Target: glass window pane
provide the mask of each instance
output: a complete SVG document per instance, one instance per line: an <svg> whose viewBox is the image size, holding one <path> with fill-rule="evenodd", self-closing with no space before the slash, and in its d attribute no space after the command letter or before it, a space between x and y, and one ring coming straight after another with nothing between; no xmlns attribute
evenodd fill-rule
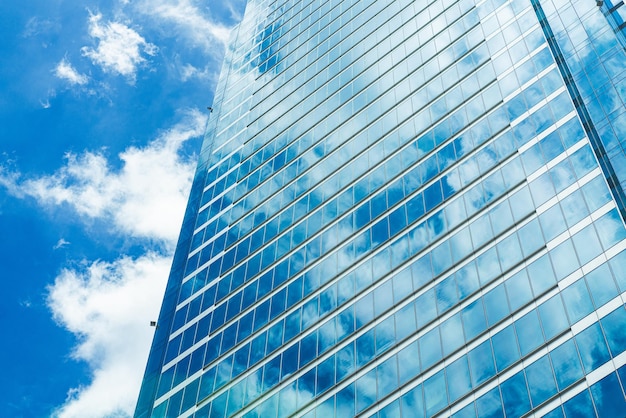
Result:
<svg viewBox="0 0 626 418"><path fill-rule="evenodd" d="M471 340L486 329L486 320L482 300L479 299L463 309L461 313L467 342Z"/></svg>
<svg viewBox="0 0 626 418"><path fill-rule="evenodd" d="M515 327L517 334L521 352L523 357L524 356L529 353L543 343L543 336L541 332L541 326L540 326L536 311L533 310L515 322Z"/></svg>
<svg viewBox="0 0 626 418"><path fill-rule="evenodd" d="M395 343L394 316L390 316L382 322L376 325L375 329L376 343L376 354L379 354L387 349Z"/></svg>
<svg viewBox="0 0 626 418"><path fill-rule="evenodd" d="M573 340L568 340L568 341L551 351L550 355L556 376L556 379L559 389L562 390L569 386L583 377L584 374L582 368L578 354Z"/></svg>
<svg viewBox="0 0 626 418"><path fill-rule="evenodd" d="M180 412L183 392L182 388L170 398L166 416L178 416ZM225 402L225 396L223 396L219 398L218 397L217 401ZM227 395L227 391L226 393L223 395Z"/></svg>
<svg viewBox="0 0 626 418"><path fill-rule="evenodd" d="M172 386L172 379L173 381L175 367L171 367L163 372L160 377L157 393L156 397L158 398L170 390ZM207 373L204 373L206 374L202 376L204 377ZM212 381L211 384L212 386Z"/></svg>
<svg viewBox="0 0 626 418"><path fill-rule="evenodd" d="M460 314L458 313L449 318L440 326L443 348L445 357L463 345L465 341L464 337L462 324Z"/></svg>
<svg viewBox="0 0 626 418"><path fill-rule="evenodd" d="M626 250L620 253L612 258L609 262L612 271L619 286L621 292L626 291Z"/></svg>
<svg viewBox="0 0 626 418"><path fill-rule="evenodd" d="M304 404L314 397L315 391L315 383L316 369L314 368L307 372L301 377L298 379L298 383L297 402L300 406ZM250 384L255 384L249 379L247 389L249 392L250 388ZM351 386L352 391L354 392L354 383ZM352 397L354 397L354 393L352 393Z"/></svg>
<svg viewBox="0 0 626 418"><path fill-rule="evenodd" d="M435 294L433 288L416 299L415 305L417 316L417 321L420 328L431 322L435 318L437 314L436 307L436 299Z"/></svg>
<svg viewBox="0 0 626 418"><path fill-rule="evenodd" d="M617 209L613 209L608 213L594 223L596 229L601 243L605 250L611 247L616 243L626 238L626 230L623 226L620 216L617 211Z"/></svg>
<svg viewBox="0 0 626 418"><path fill-rule="evenodd" d="M358 413L376 401L376 369L374 369L369 371L366 375L360 377L356 382L356 408Z"/></svg>
<svg viewBox="0 0 626 418"><path fill-rule="evenodd" d="M560 205L564 213L566 221L568 226L571 227L577 223L582 219L589 213L587 208L583 201L580 191L575 191L560 202Z"/></svg>
<svg viewBox="0 0 626 418"><path fill-rule="evenodd" d="M491 345L490 341L488 340L483 343L468 353L468 359L469 361L472 379L472 386L476 386L495 375L495 367Z"/></svg>
<svg viewBox="0 0 626 418"><path fill-rule="evenodd" d="M450 402L453 402L471 390L471 383L468 362L466 356L463 356L450 365L446 367L446 376L448 384L448 389L450 400Z"/></svg>
<svg viewBox="0 0 626 418"><path fill-rule="evenodd" d="M477 412L479 417L484 418L495 418L504 417L502 408L500 394L497 386L476 401L476 406Z"/></svg>
<svg viewBox="0 0 626 418"><path fill-rule="evenodd" d="M422 390L422 386L418 384L418 386L411 390L406 394L402 396L401 401L401 409L403 417L416 418L424 418L424 406Z"/></svg>
<svg viewBox="0 0 626 418"><path fill-rule="evenodd" d="M227 407L227 415L232 415L238 410L242 408L243 404L243 397L244 393L245 381L240 381L234 386L229 390L229 395Z"/></svg>
<svg viewBox="0 0 626 418"><path fill-rule="evenodd" d="M506 417L519 417L530 410L531 406L525 376L523 371L520 371L510 378L501 384L501 391Z"/></svg>
<svg viewBox="0 0 626 418"><path fill-rule="evenodd" d="M564 232L567 227L563 218L560 206L559 204L553 206L548 210L540 215L539 219L544 233L548 242L553 239L561 233Z"/></svg>
<svg viewBox="0 0 626 418"><path fill-rule="evenodd" d="M191 355L188 355L179 362L177 363L175 372L174 377L173 387L174 387L181 383L187 376L187 372L191 357Z"/></svg>
<svg viewBox="0 0 626 418"><path fill-rule="evenodd" d="M281 380L295 371L296 371L298 364L298 358L299 344L295 344L285 351L282 356L281 376Z"/></svg>
<svg viewBox="0 0 626 418"><path fill-rule="evenodd" d="M507 302L506 294L504 285L501 284L484 296L484 302L488 320L490 325L494 325L510 313Z"/></svg>
<svg viewBox="0 0 626 418"><path fill-rule="evenodd" d="M317 353L317 333L313 332L302 339L300 346L299 367L301 367L309 363L312 359L316 357ZM255 351L253 346L253 348L251 351L251 357Z"/></svg>
<svg viewBox="0 0 626 418"><path fill-rule="evenodd" d="M471 294L479 288L479 281L477 272L476 267L474 263L469 263L455 273L455 278L459 294L459 298L462 300Z"/></svg>
<svg viewBox="0 0 626 418"><path fill-rule="evenodd" d="M592 212L599 208L611 199L610 193L602 176L599 176L585 185L582 190L586 201L589 207Z"/></svg>
<svg viewBox="0 0 626 418"><path fill-rule="evenodd" d="M371 360L374 355L375 345L374 330L372 329L367 332L359 337L356 342L357 356L357 367L365 364Z"/></svg>
<svg viewBox="0 0 626 418"><path fill-rule="evenodd" d="M548 356L544 356L529 366L525 369L532 402L535 408L557 392L556 385L551 366Z"/></svg>
<svg viewBox="0 0 626 418"><path fill-rule="evenodd" d="M512 312L514 312L532 299L532 292L528 278L527 271L524 269L517 273L506 281L505 285Z"/></svg>
<svg viewBox="0 0 626 418"><path fill-rule="evenodd" d="M519 240L517 234L513 234L498 243L497 248L498 253L501 267L502 271L507 271L521 260L523 259L522 252L520 247Z"/></svg>
<svg viewBox="0 0 626 418"><path fill-rule="evenodd" d="M536 251L543 247L548 240L544 240L542 234L541 229L537 220L533 220L521 228L518 233L524 256L528 257Z"/></svg>
<svg viewBox="0 0 626 418"><path fill-rule="evenodd" d="M589 273L585 278L595 305L596 307L600 307L616 296L617 296L618 291L609 268L607 264L603 264Z"/></svg>
<svg viewBox="0 0 626 418"><path fill-rule="evenodd" d="M586 282L584 279L580 279L562 291L563 298L570 322L572 324L578 321L593 311L593 304L587 288Z"/></svg>
<svg viewBox="0 0 626 418"><path fill-rule="evenodd" d="M548 256L544 255L527 267L530 282L535 296L538 296L554 286L557 281L554 275L552 267ZM570 259L560 260L562 262L573 264L572 262L575 258Z"/></svg>
<svg viewBox="0 0 626 418"><path fill-rule="evenodd" d="M613 417L622 416L626 410L626 401L617 377L616 373L612 373L592 386L590 389L597 412L599 417Z"/></svg>
<svg viewBox="0 0 626 418"><path fill-rule="evenodd" d="M394 275L393 279L394 301L396 303L410 295L413 291L411 270L409 268L405 268L405 269Z"/></svg>
<svg viewBox="0 0 626 418"><path fill-rule="evenodd" d="M582 266L594 258L602 252L602 248L599 241L593 225L589 225L572 237L573 242L580 261Z"/></svg>
<svg viewBox="0 0 626 418"><path fill-rule="evenodd" d="M454 276L450 276L437 285L435 288L438 312L441 314L445 312L453 306L458 302L458 298Z"/></svg>
<svg viewBox="0 0 626 418"><path fill-rule="evenodd" d="M446 394L447 394L445 383L445 375L443 370L442 370L425 381L423 385L424 391L424 396L427 416L431 416L446 406L448 402Z"/></svg>
<svg viewBox="0 0 626 418"><path fill-rule="evenodd" d="M355 384L353 383L348 386L337 393L336 398L337 416L351 416L355 415ZM302 403L299 398L298 407L302 407L308 400L302 400Z"/></svg>
<svg viewBox="0 0 626 418"><path fill-rule="evenodd" d="M337 352L336 357L337 361L336 368L337 381L341 380L343 377L355 370L355 364L354 343L350 343Z"/></svg>
<svg viewBox="0 0 626 418"><path fill-rule="evenodd" d="M575 340L578 348L586 374L592 371L610 359L610 357L599 323L595 323L575 336Z"/></svg>
<svg viewBox="0 0 626 418"><path fill-rule="evenodd" d="M379 418L395 418L401 416L400 413L400 404L398 400L395 400L395 401L389 404L379 411ZM338 416L342 416L344 415L338 414ZM339 406L339 402L338 400L338 404Z"/></svg>
<svg viewBox="0 0 626 418"><path fill-rule="evenodd" d="M574 397L563 404L563 408L567 417L568 418L583 418L594 417L595 413L590 394L589 390L585 390Z"/></svg>
<svg viewBox="0 0 626 418"><path fill-rule="evenodd" d="M492 221L492 226L494 230L494 234L497 236L507 229L510 225L514 223L510 208L507 200L503 202L490 211L490 217Z"/></svg>
<svg viewBox="0 0 626 418"><path fill-rule="evenodd" d="M439 334L439 328L435 328L430 331L419 339L419 345L422 369L426 369L442 358L440 335Z"/></svg>
<svg viewBox="0 0 626 418"><path fill-rule="evenodd" d="M388 280L381 285L377 287L374 291L374 302L375 316L378 317L379 316L393 305L393 300L392 281Z"/></svg>
<svg viewBox="0 0 626 418"><path fill-rule="evenodd" d="M476 410L475 405L473 402L468 405L456 413L451 416L451 418L475 418L476 416Z"/></svg>
<svg viewBox="0 0 626 418"><path fill-rule="evenodd" d="M542 417L543 418L564 418L563 411L561 407L560 406L555 409L551 411Z"/></svg>
<svg viewBox="0 0 626 418"><path fill-rule="evenodd" d="M263 377L263 391L267 390L271 388L278 383L279 379L280 367L280 356L277 356L266 363L265 362ZM219 379L222 373L218 370L217 376L219 381ZM216 382L216 388L218 385Z"/></svg>
<svg viewBox="0 0 626 418"><path fill-rule="evenodd" d="M519 350L513 326L510 325L495 335L492 339L496 363L498 371L502 371L503 370L517 360L520 356Z"/></svg>
<svg viewBox="0 0 626 418"><path fill-rule="evenodd" d="M553 297L539 306L538 310L541 320L543 326L543 330L547 340L549 340L568 328L568 322L560 295L557 295Z"/></svg>
<svg viewBox="0 0 626 418"><path fill-rule="evenodd" d="M419 373L420 369L418 345L416 341L410 345L406 347L398 353L398 361L401 366L399 369L399 374L400 384L404 384L410 379L414 377Z"/></svg>
<svg viewBox="0 0 626 418"><path fill-rule="evenodd" d="M432 258L434 275L436 276L442 273L449 268L452 264L451 252L448 240L443 242L443 243L436 247L432 251Z"/></svg>
<svg viewBox="0 0 626 418"><path fill-rule="evenodd" d="M415 306L411 303L404 307L394 315L396 328L396 340L399 341L403 339L417 330L417 325L415 311Z"/></svg>
<svg viewBox="0 0 626 418"><path fill-rule="evenodd" d="M626 323L626 310L622 305L605 317L601 319L601 324L605 334L611 352L613 357L617 356L626 350L626 332L624 332L624 327Z"/></svg>
<svg viewBox="0 0 626 418"><path fill-rule="evenodd" d="M391 390L395 389L398 385L398 379L397 360L395 356L394 356L389 359L377 367L378 397L386 396ZM337 381L340 379L337 377Z"/></svg>
<svg viewBox="0 0 626 418"><path fill-rule="evenodd" d="M579 263L571 241L568 240L559 245L550 252L550 257L556 273L557 281L562 279L579 267Z"/></svg>
<svg viewBox="0 0 626 418"><path fill-rule="evenodd" d="M489 283L497 277L501 272L500 265L498 260L498 256L497 252L495 248L491 248L491 249L480 255L477 259L477 263L480 280L481 284L485 285Z"/></svg>

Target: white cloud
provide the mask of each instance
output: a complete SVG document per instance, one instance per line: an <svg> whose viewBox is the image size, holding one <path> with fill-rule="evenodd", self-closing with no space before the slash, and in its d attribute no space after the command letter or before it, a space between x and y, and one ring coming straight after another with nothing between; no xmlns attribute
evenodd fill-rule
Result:
<svg viewBox="0 0 626 418"><path fill-rule="evenodd" d="M72 355L74 359L87 362L92 371L92 380L89 385L71 389L65 403L53 415L58 418L123 417L132 415L138 394L154 330L148 324L157 317L171 260L165 256L150 253L136 259L124 257L112 263L95 262L84 268L63 270L49 289L48 304L58 324L78 336L79 342Z"/></svg>
<svg viewBox="0 0 626 418"><path fill-rule="evenodd" d="M224 4L228 10L230 14L231 19L239 23L243 18L243 13L245 9L245 0L238 0L236 1L228 1Z"/></svg>
<svg viewBox="0 0 626 418"><path fill-rule="evenodd" d="M221 58L224 47L229 38L231 28L224 25L214 20L194 4L192 0L151 0L140 3L139 9L142 13L146 14L170 24L173 24L179 34L185 37L197 46L202 47L207 52L217 58ZM219 53L215 53L218 46Z"/></svg>
<svg viewBox="0 0 626 418"><path fill-rule="evenodd" d="M131 417L136 402L154 330L149 325L151 320L156 320L171 262L171 254L180 226L195 163L178 153L186 140L203 134L206 117L197 110L187 112L183 120L143 148L130 147L120 154L121 167L115 171L102 153L86 152L79 156L68 156L67 163L54 174L32 179L23 179L21 174L0 168L0 184L17 197L33 197L40 205L69 207L87 219L109 220L119 233L159 240L164 245L165 253L150 252L135 259L125 255L113 262L83 262L81 267L64 269L48 289L47 303L57 323L77 336L78 343L72 353L72 359L86 362L91 372L91 381L86 385L70 389L65 402L52 415L59 418ZM53 248L58 249L70 244L62 237Z"/></svg>
<svg viewBox="0 0 626 418"><path fill-rule="evenodd" d="M63 238L60 238L57 242L53 247L54 251L55 250L67 247L67 246L71 243Z"/></svg>
<svg viewBox="0 0 626 418"><path fill-rule="evenodd" d="M206 79L213 78L214 74L210 70L208 66L206 66L202 69L197 68L190 64L186 64L180 68L181 81L185 82L191 79Z"/></svg>
<svg viewBox="0 0 626 418"><path fill-rule="evenodd" d="M47 35L60 29L60 24L54 20L46 19L41 19L36 16L32 16L26 23L23 31L22 36L26 38L31 37L42 35ZM42 45L45 47L46 45Z"/></svg>
<svg viewBox="0 0 626 418"><path fill-rule="evenodd" d="M197 110L188 111L182 121L142 148L130 147L119 155L122 165L119 170L114 170L103 154L98 152L86 152L80 155L69 154L65 165L54 174L23 180L20 174L0 169L0 184L6 187L11 194L20 197L31 196L44 206L67 205L80 215L93 219L98 218L111 221L113 229L117 232L141 238L155 239L172 246L177 238L196 162L180 155L181 146L190 138L199 137L204 132L206 116Z"/></svg>
<svg viewBox="0 0 626 418"><path fill-rule="evenodd" d="M74 67L64 58L59 63L55 69L55 75L59 78L67 81L73 85L84 85L88 83L88 78L86 75L78 73Z"/></svg>
<svg viewBox="0 0 626 418"><path fill-rule="evenodd" d="M79 218L109 221L116 233L155 240L166 250L161 253L151 252L137 258L123 256L112 262L83 262L81 267L64 269L48 289L48 304L58 324L77 336L79 342L72 353L73 359L86 362L91 371L91 381L86 385L71 389L64 404L55 411L54 416L59 418L110 417L126 417L132 414L138 394L154 329L149 326L151 320L156 320L171 262L171 255L179 230L196 162L181 155L181 147L186 141L203 133L207 116L197 110L189 110L181 121L142 148L130 147L120 154L121 166L116 170L102 153L86 152L80 155L68 155L66 164L54 174L25 180L21 174L0 168L0 184L17 197L32 197L42 206L69 208L79 214ZM62 237L53 248L58 249L70 244Z"/></svg>
<svg viewBox="0 0 626 418"><path fill-rule="evenodd" d="M120 22L101 22L102 14L91 14L89 18L89 32L90 36L98 40L98 44L95 49L88 47L83 47L82 50L83 55L91 59L93 63L102 67L104 71L125 76L134 81L136 74L137 66L146 61L142 53L152 56L157 52L157 46L147 42L139 33Z"/></svg>

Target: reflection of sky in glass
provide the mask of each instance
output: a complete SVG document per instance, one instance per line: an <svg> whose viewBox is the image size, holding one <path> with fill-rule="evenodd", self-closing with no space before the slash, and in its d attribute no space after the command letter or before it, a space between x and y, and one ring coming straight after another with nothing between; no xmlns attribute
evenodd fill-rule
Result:
<svg viewBox="0 0 626 418"><path fill-rule="evenodd" d="M432 416L443 412L463 416L519 415L542 409L544 402L625 351L626 342L619 332L626 319L619 297L626 289L626 232L589 141L533 7L522 1L416 3L407 0L392 2L359 1L251 2L225 64L229 78L220 82L205 146L211 157L181 289L178 296L157 393L155 415L243 416L352 416ZM589 6L580 9L560 0L542 6L612 163L619 160L622 105L619 86L612 84L623 68L603 16ZM618 374L611 374L564 404L565 411L616 408L605 396L612 396ZM475 399L471 392L480 388L483 395ZM604 306L600 318L593 312Z"/></svg>
<svg viewBox="0 0 626 418"><path fill-rule="evenodd" d="M626 152L622 144L625 132L626 110L626 98L623 78L626 68L626 52L623 32L617 29L615 19L620 13L608 14L611 2L599 2L599 7L594 4L582 1L557 1L543 5L551 30L562 53L565 63L583 102L579 108L584 110L590 119L590 128L600 140L596 147L599 159L608 156L607 177L616 181L614 192L624 214L624 191L626 184L626 172L624 168L626 161Z"/></svg>

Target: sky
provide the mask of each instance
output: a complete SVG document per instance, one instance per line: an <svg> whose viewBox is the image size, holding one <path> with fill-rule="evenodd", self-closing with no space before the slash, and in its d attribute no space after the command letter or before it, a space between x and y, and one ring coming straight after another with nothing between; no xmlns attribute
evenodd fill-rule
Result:
<svg viewBox="0 0 626 418"><path fill-rule="evenodd" d="M148 323L157 317L208 114L230 30L242 17L245 0L120 0L102 1L27 0L0 2L0 281L0 328L4 332L0 352L0 410L5 417L121 417L132 416L154 330Z"/></svg>

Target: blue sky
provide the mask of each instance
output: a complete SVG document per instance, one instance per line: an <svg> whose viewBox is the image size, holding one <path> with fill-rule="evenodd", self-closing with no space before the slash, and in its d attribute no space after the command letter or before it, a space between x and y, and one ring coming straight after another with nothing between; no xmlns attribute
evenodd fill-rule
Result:
<svg viewBox="0 0 626 418"><path fill-rule="evenodd" d="M0 270L0 326L3 331L0 410L5 417L99 417L132 415L153 331L148 324L156 318L195 163L229 31L241 18L246 1L154 0L121 0L84 2L28 0L0 2Z"/></svg>

